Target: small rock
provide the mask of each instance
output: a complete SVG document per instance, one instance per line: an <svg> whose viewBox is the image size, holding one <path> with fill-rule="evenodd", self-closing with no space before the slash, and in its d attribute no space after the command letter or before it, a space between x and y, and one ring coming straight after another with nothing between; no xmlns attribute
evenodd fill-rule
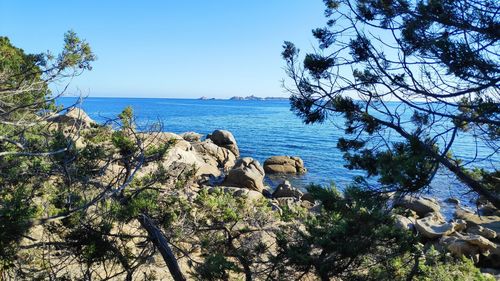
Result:
<svg viewBox="0 0 500 281"><path fill-rule="evenodd" d="M302 201L308 201L314 204L315 202L315 200L313 196L309 193L305 193L301 198Z"/></svg>
<svg viewBox="0 0 500 281"><path fill-rule="evenodd" d="M415 222L411 220L411 219L401 215L397 214L396 216L395 214L395 223L396 227L397 227L404 230L409 230L413 231L415 228Z"/></svg>
<svg viewBox="0 0 500 281"><path fill-rule="evenodd" d="M444 202L452 204L458 205L460 204L460 200L454 197L449 197L451 198L447 198Z"/></svg>
<svg viewBox="0 0 500 281"><path fill-rule="evenodd" d="M197 142L201 141L201 139L203 135L195 132L184 132L186 133L182 133L181 136L184 140L191 142Z"/></svg>
<svg viewBox="0 0 500 281"><path fill-rule="evenodd" d="M272 194L271 193L268 189L264 189L262 192L263 196L266 198L270 199L272 198Z"/></svg>
<svg viewBox="0 0 500 281"><path fill-rule="evenodd" d="M296 174L305 173L306 171L303 160L301 158L292 156L273 156L264 161L264 169L266 173L273 174Z"/></svg>
<svg viewBox="0 0 500 281"><path fill-rule="evenodd" d="M500 216L500 212L494 205L489 202L487 202L487 203L480 206L479 208L479 212L481 215L490 216Z"/></svg>
<svg viewBox="0 0 500 281"><path fill-rule="evenodd" d="M447 247L448 250L454 255L458 257L464 255L473 259L476 264L479 260L480 253L484 258L483 263L487 263L494 267L500 266L500 252L500 246L483 237L479 235L463 235L459 233L454 233L453 236L447 237L445 236L441 238L440 242Z"/></svg>
<svg viewBox="0 0 500 281"><path fill-rule="evenodd" d="M315 205L315 204L309 201L299 201L301 206L304 208L309 209L313 208Z"/></svg>
<svg viewBox="0 0 500 281"><path fill-rule="evenodd" d="M497 248L496 244L483 237L479 235L461 235L457 233L456 235L462 240L474 245L478 246L482 254L488 255L490 251L495 249Z"/></svg>
<svg viewBox="0 0 500 281"><path fill-rule="evenodd" d="M455 231L459 231L457 232L463 231L467 229L467 224L465 220L459 219L454 221L455 226L454 227Z"/></svg>
<svg viewBox="0 0 500 281"><path fill-rule="evenodd" d="M294 197L279 197L281 198L276 198L275 200L281 208L285 207L285 206L289 208L289 209L293 209L295 207L299 204L299 201Z"/></svg>
<svg viewBox="0 0 500 281"><path fill-rule="evenodd" d="M415 211L419 217L424 217L426 214L434 212L440 212L440 207L438 203L435 199L424 197L413 197L406 195L395 200L394 205L399 206Z"/></svg>
<svg viewBox="0 0 500 281"><path fill-rule="evenodd" d="M279 205L277 201L272 201L271 203L270 201L270 206L272 211L278 212L281 217L283 215L283 211Z"/></svg>
<svg viewBox="0 0 500 281"><path fill-rule="evenodd" d="M303 195L301 191L300 191L296 188L292 187L289 181L285 180L280 184L272 194L273 199L274 198L287 197L294 197L300 199Z"/></svg>

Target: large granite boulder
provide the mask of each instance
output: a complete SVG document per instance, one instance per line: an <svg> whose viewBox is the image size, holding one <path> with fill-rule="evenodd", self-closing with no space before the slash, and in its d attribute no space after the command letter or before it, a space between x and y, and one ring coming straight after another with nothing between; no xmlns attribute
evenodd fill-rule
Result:
<svg viewBox="0 0 500 281"><path fill-rule="evenodd" d="M221 172L217 164L217 160L214 158L210 159L205 155L203 155L194 149L194 147L188 142L184 140L180 136L172 136L172 139L176 139L176 143L168 151L163 161L163 165L168 169L173 163L177 162L184 163L196 169L196 176L211 175L216 177L221 175Z"/></svg>
<svg viewBox="0 0 500 281"><path fill-rule="evenodd" d="M406 195L402 197L395 199L394 204L396 206L400 206L411 210L416 212L419 217L424 217L426 214L434 212L440 212L440 206L436 200L432 198L422 197L414 197Z"/></svg>
<svg viewBox="0 0 500 281"><path fill-rule="evenodd" d="M144 134L139 133L139 134L143 139L149 143L163 143L173 141L181 141L183 140L182 136L179 135L174 133L168 132L154 132L152 133L142 133ZM185 141L180 143L185 144Z"/></svg>
<svg viewBox="0 0 500 281"><path fill-rule="evenodd" d="M224 167L232 166L235 159L234 155L226 149L219 147L212 143L207 145L200 143L192 143L185 140L180 136L172 133L163 132L161 133L142 133L141 136L149 143L171 143L170 147L163 159L161 164L167 172L169 178L173 180L181 179L184 175L193 174L192 180L197 183L202 183L214 178L222 178ZM149 163L139 170L139 176L145 175L157 169L158 163Z"/></svg>
<svg viewBox="0 0 500 281"><path fill-rule="evenodd" d="M496 239L499 234L491 229L478 225L474 225L472 226L467 228L467 232L470 234L473 234L480 235L488 239Z"/></svg>
<svg viewBox="0 0 500 281"><path fill-rule="evenodd" d="M237 145L237 143L232 133L226 130L215 130L215 131L208 135L207 138L208 139L212 140L216 145L229 149L236 157L239 157L239 149Z"/></svg>
<svg viewBox="0 0 500 281"><path fill-rule="evenodd" d="M249 157L245 157L236 161L235 165L229 172L226 177L223 184L226 186L234 186L244 188L261 192L265 189L263 182L264 177L265 173L259 162Z"/></svg>
<svg viewBox="0 0 500 281"><path fill-rule="evenodd" d="M458 207L460 208L457 208L455 213L455 217L462 219L466 221L468 225L473 226L480 226L484 228L487 228L497 233L500 233L500 217L498 216L479 216L462 208Z"/></svg>
<svg viewBox="0 0 500 281"><path fill-rule="evenodd" d="M456 237L452 236L444 236L440 239L440 243L445 246L448 251L453 255L457 257L465 256L472 259L476 264L479 260L480 251L478 247Z"/></svg>
<svg viewBox="0 0 500 281"><path fill-rule="evenodd" d="M440 243L446 246L449 251L454 255L459 256L464 255L473 258L474 262L478 262L479 258L479 254L486 256L490 256L490 254L494 254L498 249L498 245L479 235L463 235L459 233L454 233L452 237L444 236L440 239Z"/></svg>
<svg viewBox="0 0 500 281"><path fill-rule="evenodd" d="M96 124L82 109L75 107L68 109L66 113L59 115L53 117L49 119L49 121L69 126L73 126L77 128L77 129L81 129L90 128L91 126Z"/></svg>
<svg viewBox="0 0 500 281"><path fill-rule="evenodd" d="M292 156L273 156L264 161L264 169L266 173L271 174L291 174L304 173L307 171L301 158Z"/></svg>
<svg viewBox="0 0 500 281"><path fill-rule="evenodd" d="M192 143L194 150L200 154L203 158L206 163L211 163L216 166L223 169L226 172L234 166L236 159L236 155L228 149L223 147L218 146L210 140L206 140L202 142L196 142Z"/></svg>
<svg viewBox="0 0 500 281"><path fill-rule="evenodd" d="M432 214L428 216L420 219L417 219L415 223L415 227L420 234L425 238L434 239L449 235L455 232L456 223L445 223L440 216L435 214Z"/></svg>
<svg viewBox="0 0 500 281"><path fill-rule="evenodd" d="M303 194L301 191L296 188L292 187L289 181L285 180L280 184L272 194L272 197L275 198L289 197L298 198L298 199L302 198Z"/></svg>

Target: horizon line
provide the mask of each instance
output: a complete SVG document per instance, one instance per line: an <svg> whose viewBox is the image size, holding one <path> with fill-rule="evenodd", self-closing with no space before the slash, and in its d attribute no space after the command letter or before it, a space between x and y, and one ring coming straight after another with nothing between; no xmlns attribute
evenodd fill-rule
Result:
<svg viewBox="0 0 500 281"><path fill-rule="evenodd" d="M204 100L228 100L234 97L240 97L245 98L250 96L242 96L220 97L208 97L204 96L198 97L167 97L151 96L147 97L129 96L82 96L72 95L74 96L67 95L63 95L56 98L84 98L82 99L91 98L132 98L139 99L143 98L158 99L183 99ZM256 98L263 98L261 99L269 98L273 98L288 99L291 97L273 96L253 96ZM201 99L205 97L207 99Z"/></svg>

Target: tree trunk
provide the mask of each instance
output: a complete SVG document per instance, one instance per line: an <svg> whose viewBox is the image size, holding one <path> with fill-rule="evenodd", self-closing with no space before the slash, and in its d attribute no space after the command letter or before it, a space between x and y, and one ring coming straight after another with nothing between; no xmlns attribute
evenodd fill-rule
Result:
<svg viewBox="0 0 500 281"><path fill-rule="evenodd" d="M172 276L175 281L184 281L186 280L180 269L179 265L176 258L171 249L166 238L146 214L141 214L138 219L142 227L147 231L149 236L151 240L155 246L160 252Z"/></svg>
<svg viewBox="0 0 500 281"><path fill-rule="evenodd" d="M444 166L450 171L456 175L459 180L460 180L478 194L483 196L497 208L500 209L500 195L488 189L479 182L466 173L458 166L454 164L447 158L443 156L438 152L437 152L419 139L420 144L425 148L426 152ZM375 118L381 124L393 129L399 133L403 137L408 140L412 139L414 137L412 135L405 131L400 127L391 123Z"/></svg>
<svg viewBox="0 0 500 281"><path fill-rule="evenodd" d="M473 190L479 194L483 196L497 208L500 209L500 196L494 192L481 185L481 183L471 177L467 174L462 171L461 168L452 163L446 158L442 157L442 156L435 152L430 152L434 154L433 156L436 157L441 164L446 167L458 177L461 181L467 185Z"/></svg>

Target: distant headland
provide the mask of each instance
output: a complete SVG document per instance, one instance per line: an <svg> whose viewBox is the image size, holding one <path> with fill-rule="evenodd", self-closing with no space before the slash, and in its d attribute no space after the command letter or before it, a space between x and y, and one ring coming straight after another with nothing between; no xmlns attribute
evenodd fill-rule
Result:
<svg viewBox="0 0 500 281"><path fill-rule="evenodd" d="M228 99L229 100L263 100L261 101L268 100L288 100L288 98L286 97L259 97L252 95L244 97L240 96L234 96ZM216 98L211 98L204 96L203 96L198 99L200 100L216 100Z"/></svg>

